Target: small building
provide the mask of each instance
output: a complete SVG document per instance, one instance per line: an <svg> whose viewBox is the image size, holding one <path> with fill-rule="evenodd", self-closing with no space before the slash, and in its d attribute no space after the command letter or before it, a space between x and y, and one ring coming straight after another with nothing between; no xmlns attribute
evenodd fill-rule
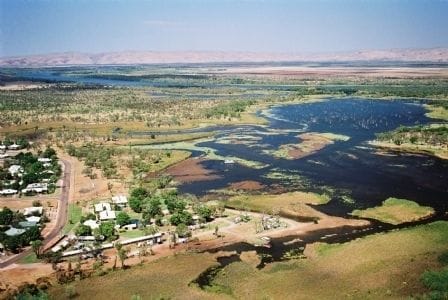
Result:
<svg viewBox="0 0 448 300"><path fill-rule="evenodd" d="M165 208L166 209L162 209L161 211L164 216L169 215L170 214L169 210Z"/></svg>
<svg viewBox="0 0 448 300"><path fill-rule="evenodd" d="M0 147L0 151L5 151L7 148L7 146L3 144L1 144Z"/></svg>
<svg viewBox="0 0 448 300"><path fill-rule="evenodd" d="M51 170L45 170L40 173L42 174L50 174L51 175L55 174L55 172Z"/></svg>
<svg viewBox="0 0 448 300"><path fill-rule="evenodd" d="M22 148L22 146L15 143L10 145L7 147L9 150L18 150Z"/></svg>
<svg viewBox="0 0 448 300"><path fill-rule="evenodd" d="M98 225L97 221L93 220L87 220L82 224L89 227L93 230L99 228L99 223Z"/></svg>
<svg viewBox="0 0 448 300"><path fill-rule="evenodd" d="M27 231L24 229L11 227L11 228L4 232L8 236L17 236L22 234Z"/></svg>
<svg viewBox="0 0 448 300"><path fill-rule="evenodd" d="M26 188L24 189L22 189L22 193L34 192L39 193L48 192L48 184L46 183L31 183L33 184L28 184Z"/></svg>
<svg viewBox="0 0 448 300"><path fill-rule="evenodd" d="M99 217L100 221L116 220L116 216L115 211L108 210L104 210L99 212Z"/></svg>
<svg viewBox="0 0 448 300"><path fill-rule="evenodd" d="M9 154L5 153L1 154L0 155L0 159L4 159L9 157Z"/></svg>
<svg viewBox="0 0 448 300"><path fill-rule="evenodd" d="M41 217L37 216L29 216L31 217L27 217L26 220L29 222L39 223L41 219Z"/></svg>
<svg viewBox="0 0 448 300"><path fill-rule="evenodd" d="M40 215L38 216L42 215L43 211L43 207L39 206L40 207L29 207L24 209L24 215L26 216L30 216L35 215L33 216Z"/></svg>
<svg viewBox="0 0 448 300"><path fill-rule="evenodd" d="M8 168L8 172L13 176L21 176L22 173L23 175L23 167L22 167L19 165L12 165Z"/></svg>
<svg viewBox="0 0 448 300"><path fill-rule="evenodd" d="M77 240L80 241L93 241L97 240L95 238L95 236L81 236L77 237Z"/></svg>
<svg viewBox="0 0 448 300"><path fill-rule="evenodd" d="M112 203L120 207L126 207L128 204L128 200L126 196L122 195L112 196Z"/></svg>
<svg viewBox="0 0 448 300"><path fill-rule="evenodd" d="M192 218L194 224L199 224L200 220L200 217L197 215L193 215Z"/></svg>
<svg viewBox="0 0 448 300"><path fill-rule="evenodd" d="M94 208L95 212L98 213L104 211L112 211L110 203L105 202L101 202L96 204L95 203Z"/></svg>
<svg viewBox="0 0 448 300"><path fill-rule="evenodd" d="M132 230L137 229L137 224L133 223L132 224L128 224L121 227L124 229L127 230Z"/></svg>
<svg viewBox="0 0 448 300"><path fill-rule="evenodd" d="M50 158L38 158L38 162L45 163L51 163L52 161L52 159Z"/></svg>
<svg viewBox="0 0 448 300"><path fill-rule="evenodd" d="M0 190L0 195L12 195L17 193L18 191L14 189L2 189L4 190Z"/></svg>
<svg viewBox="0 0 448 300"><path fill-rule="evenodd" d="M19 222L18 225L22 228L28 228L32 227L37 226L37 222L21 221L23 222Z"/></svg>

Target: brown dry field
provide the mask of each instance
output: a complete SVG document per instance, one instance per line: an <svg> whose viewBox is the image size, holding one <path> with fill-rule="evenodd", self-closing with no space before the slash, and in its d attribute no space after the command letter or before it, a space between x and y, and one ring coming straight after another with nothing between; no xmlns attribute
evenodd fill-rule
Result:
<svg viewBox="0 0 448 300"><path fill-rule="evenodd" d="M297 159L305 157L314 153L320 150L333 143L331 139L321 135L317 135L312 133L305 133L298 136L302 139L301 143L288 150L288 156L293 159Z"/></svg>
<svg viewBox="0 0 448 300"><path fill-rule="evenodd" d="M182 183L198 181L213 180L218 179L220 175L217 175L211 171L204 168L201 164L205 159L190 158L186 160L166 169L166 173L174 177L175 180Z"/></svg>
<svg viewBox="0 0 448 300"><path fill-rule="evenodd" d="M77 202L85 202L97 198L103 198L110 197L113 195L109 192L107 184L108 180L102 175L100 171L94 170L97 176L97 179L91 179L83 174L82 175L82 171L85 167L84 162L78 160L77 158L69 156L69 155L63 152L59 151L58 154L59 157L68 161L72 166L71 186L76 187L73 189L71 189L70 198L69 202L73 202L75 198ZM112 193L123 193L126 191L123 183L117 180L113 182L113 186Z"/></svg>
<svg viewBox="0 0 448 300"><path fill-rule="evenodd" d="M233 190L254 191L264 189L265 187L264 185L257 181L249 180L245 180L247 181L242 181L233 183L229 185L229 187L232 191Z"/></svg>
<svg viewBox="0 0 448 300"><path fill-rule="evenodd" d="M56 209L58 204L58 195L38 195L34 196L22 197L20 198L15 196L13 197L0 197L0 208L5 207L5 206L13 210L21 210L27 207L31 207L34 200L39 200L44 208L50 207Z"/></svg>

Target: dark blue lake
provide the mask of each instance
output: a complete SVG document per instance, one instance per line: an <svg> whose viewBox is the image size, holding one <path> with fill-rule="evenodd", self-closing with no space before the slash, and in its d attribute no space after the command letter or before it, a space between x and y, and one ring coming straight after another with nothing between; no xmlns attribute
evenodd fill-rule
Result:
<svg viewBox="0 0 448 300"><path fill-rule="evenodd" d="M448 210L448 161L429 155L389 151L383 154L366 142L375 138L375 134L391 130L403 125L427 124L434 121L425 116L426 111L419 101L370 100L350 99L345 98L304 104L297 104L274 107L269 112L270 125L266 127L244 126L222 128L215 140L199 144L216 150L217 155L235 157L264 164L264 168L256 169L235 164L227 165L221 161L211 160L203 162L203 166L222 176L216 180L193 182L179 186L181 192L204 195L211 191L226 188L232 183L248 180L258 181L267 186L266 191L280 188L289 191L300 189L321 192L330 191L334 198L329 204L317 207L322 211L334 215L344 215L356 208L365 208L377 205L389 197L403 198L434 207L440 214ZM341 134L351 138L347 141L338 141L311 155L298 159L291 160L276 158L267 152L284 144L300 142L297 135L304 132L315 132ZM241 143L222 143L228 137L240 137ZM274 178L276 173L281 173L281 178ZM347 198L353 199L353 203L348 203Z"/></svg>

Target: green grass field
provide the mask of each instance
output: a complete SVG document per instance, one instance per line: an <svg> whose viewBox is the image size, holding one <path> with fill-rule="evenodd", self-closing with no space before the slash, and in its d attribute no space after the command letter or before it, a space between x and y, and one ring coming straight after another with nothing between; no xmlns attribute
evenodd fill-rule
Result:
<svg viewBox="0 0 448 300"><path fill-rule="evenodd" d="M63 229L63 233L65 234L69 233L80 220L80 219L82 215L82 208L74 203L70 203L68 207L68 221L66 225L65 225Z"/></svg>
<svg viewBox="0 0 448 300"><path fill-rule="evenodd" d="M119 233L120 237L120 238L125 239L129 239L144 236L145 234L142 230L136 229L137 230L133 230L121 232Z"/></svg>
<svg viewBox="0 0 448 300"><path fill-rule="evenodd" d="M19 260L19 263L22 264L27 264L36 263L40 261L36 256L34 252L31 253Z"/></svg>
<svg viewBox="0 0 448 300"><path fill-rule="evenodd" d="M370 208L363 210L354 210L351 215L357 216L363 218L367 218L379 220L379 221L396 225L401 223L413 221L429 216L434 213L434 209L430 207L421 206L414 202L409 200L394 198L389 198L385 200L381 206Z"/></svg>

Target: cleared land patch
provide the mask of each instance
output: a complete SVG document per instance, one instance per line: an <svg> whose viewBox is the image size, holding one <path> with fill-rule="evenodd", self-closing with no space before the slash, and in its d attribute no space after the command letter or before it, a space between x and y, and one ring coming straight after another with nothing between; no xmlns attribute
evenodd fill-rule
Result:
<svg viewBox="0 0 448 300"><path fill-rule="evenodd" d="M227 206L238 209L245 209L260 212L278 212L285 216L311 218L320 218L321 214L307 205L308 204L312 204L316 205L329 203L330 199L329 195L321 195L309 192L293 192L276 195L239 195L230 198L226 204Z"/></svg>

